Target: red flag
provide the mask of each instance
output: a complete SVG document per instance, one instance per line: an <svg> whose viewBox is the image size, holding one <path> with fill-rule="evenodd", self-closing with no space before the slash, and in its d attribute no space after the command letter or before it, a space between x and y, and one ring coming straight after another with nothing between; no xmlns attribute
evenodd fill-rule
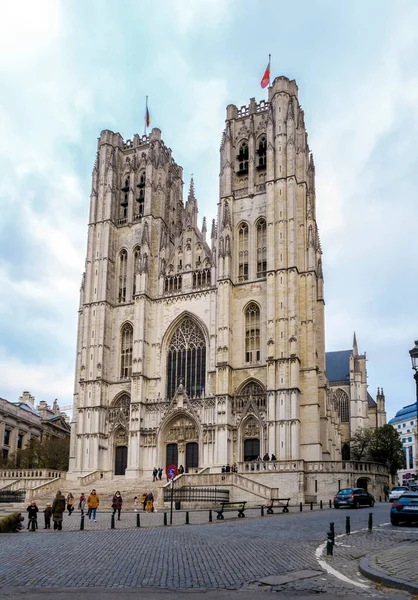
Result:
<svg viewBox="0 0 418 600"><path fill-rule="evenodd" d="M145 119L146 127L148 128L150 125L150 116L148 108L148 106L146 106L146 110Z"/></svg>
<svg viewBox="0 0 418 600"><path fill-rule="evenodd" d="M262 78L261 83L261 87L264 88L268 86L270 82L270 58L269 56L269 61L266 69Z"/></svg>

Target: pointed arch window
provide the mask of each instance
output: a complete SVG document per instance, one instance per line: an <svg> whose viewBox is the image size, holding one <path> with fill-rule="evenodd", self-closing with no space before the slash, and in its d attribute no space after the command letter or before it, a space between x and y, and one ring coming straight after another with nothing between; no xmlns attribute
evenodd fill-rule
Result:
<svg viewBox="0 0 418 600"><path fill-rule="evenodd" d="M242 223L239 228L238 233L238 281L244 281L248 280L248 259L249 237L249 232L247 223Z"/></svg>
<svg viewBox="0 0 418 600"><path fill-rule="evenodd" d="M190 397L199 397L204 394L205 386L206 364L206 342L202 331L198 325L190 318L186 318L181 323L172 336L168 349L167 364L167 398L172 398L181 382L182 383Z"/></svg>
<svg viewBox="0 0 418 600"><path fill-rule="evenodd" d="M248 173L248 168L249 152L248 145L247 141L242 141L239 148L239 153L237 156L238 165L237 174L242 175Z"/></svg>
<svg viewBox="0 0 418 600"><path fill-rule="evenodd" d="M245 312L245 363L252 363L260 361L261 356L260 353L260 311L259 307L255 302L251 302L248 306Z"/></svg>
<svg viewBox="0 0 418 600"><path fill-rule="evenodd" d="M262 278L266 277L267 267L267 236L266 223L265 219L260 219L257 223L257 277Z"/></svg>
<svg viewBox="0 0 418 600"><path fill-rule="evenodd" d="M119 279L118 298L118 302L122 303L126 302L126 296L127 274L127 265L128 255L125 249L120 252L119 259Z"/></svg>
<svg viewBox="0 0 418 600"><path fill-rule="evenodd" d="M132 270L133 274L132 278L133 282L133 296L135 296L137 292L136 285L136 274L140 271L141 263L141 250L139 246L134 247L133 256L133 261Z"/></svg>
<svg viewBox="0 0 418 600"><path fill-rule="evenodd" d="M123 191L122 200L120 206L120 215L119 224L124 224L120 222L127 219L128 211L128 197L130 182L130 178L128 175L125 179L124 185L121 189L122 193Z"/></svg>
<svg viewBox="0 0 418 600"><path fill-rule="evenodd" d="M266 137L264 134L259 140L257 151L258 157L258 162L257 167L258 169L262 169L266 168L267 154L267 142Z"/></svg>
<svg viewBox="0 0 418 600"><path fill-rule="evenodd" d="M135 220L139 220L143 216L144 212L145 196L145 170L142 170L139 175L139 182L137 185L138 191L138 195L136 199L137 205L135 216Z"/></svg>
<svg viewBox="0 0 418 600"><path fill-rule="evenodd" d="M131 377L132 371L132 364L133 342L133 328L130 323L126 323L122 328L121 337L121 373L120 375L123 379Z"/></svg>
<svg viewBox="0 0 418 600"><path fill-rule="evenodd" d="M339 389L335 392L334 397L337 403L338 411L341 423L349 423L350 421L349 399L347 394L343 390Z"/></svg>

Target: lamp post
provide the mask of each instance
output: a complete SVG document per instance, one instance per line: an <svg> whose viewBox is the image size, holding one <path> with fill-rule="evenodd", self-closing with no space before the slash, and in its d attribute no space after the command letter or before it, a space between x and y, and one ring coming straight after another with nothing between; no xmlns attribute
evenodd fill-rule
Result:
<svg viewBox="0 0 418 600"><path fill-rule="evenodd" d="M416 473L417 471L417 466L416 462L418 458L418 339L415 342L415 347L410 350L409 352L411 359L412 367L414 371L414 377L416 385L416 406L415 429L415 450L414 465Z"/></svg>

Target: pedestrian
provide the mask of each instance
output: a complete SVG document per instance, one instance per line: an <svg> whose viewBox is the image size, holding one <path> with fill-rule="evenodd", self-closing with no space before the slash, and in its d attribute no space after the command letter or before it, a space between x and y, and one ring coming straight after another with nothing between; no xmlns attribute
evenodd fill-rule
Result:
<svg viewBox="0 0 418 600"><path fill-rule="evenodd" d="M269 455L267 452L263 457L263 461L269 461L270 459Z"/></svg>
<svg viewBox="0 0 418 600"><path fill-rule="evenodd" d="M45 526L44 529L50 529L51 520L52 512L51 503L47 503L46 506L46 507L43 512L44 512L44 522Z"/></svg>
<svg viewBox="0 0 418 600"><path fill-rule="evenodd" d="M52 504L52 517L54 525L54 530L62 530L63 513L64 513L66 505L66 499L59 489Z"/></svg>
<svg viewBox="0 0 418 600"><path fill-rule="evenodd" d="M161 482L162 479L162 476L163 470L160 466L158 469L158 478Z"/></svg>
<svg viewBox="0 0 418 600"><path fill-rule="evenodd" d="M146 498L146 511L149 512L153 512L154 510L153 501L154 503L154 498L152 493L151 491L147 493Z"/></svg>
<svg viewBox="0 0 418 600"><path fill-rule="evenodd" d="M277 459L274 453L273 455L272 453L271 457L271 461L276 461Z"/></svg>
<svg viewBox="0 0 418 600"><path fill-rule="evenodd" d="M178 474L180 475L184 474L184 469L183 465L180 465L179 469L178 470Z"/></svg>
<svg viewBox="0 0 418 600"><path fill-rule="evenodd" d="M117 510L118 513L118 521L120 521L120 518L123 500L121 495L119 491L116 491L113 497L112 505L113 511L113 517L115 514Z"/></svg>
<svg viewBox="0 0 418 600"><path fill-rule="evenodd" d="M146 501L147 493L144 492L141 497L141 502L143 506L143 509L145 512L146 508Z"/></svg>
<svg viewBox="0 0 418 600"><path fill-rule="evenodd" d="M390 489L388 484L386 483L383 488L385 499L385 501L388 501L389 499L389 493Z"/></svg>
<svg viewBox="0 0 418 600"><path fill-rule="evenodd" d="M225 473L230 473L230 470L231 472L230 466L228 462L227 465L225 467Z"/></svg>
<svg viewBox="0 0 418 600"><path fill-rule="evenodd" d="M157 479L158 471L156 467L154 467L152 472L153 478L153 482L157 481Z"/></svg>
<svg viewBox="0 0 418 600"><path fill-rule="evenodd" d="M94 520L92 521L96 522L96 512L100 501L95 489L93 489L87 499L88 512L88 516L89 520Z"/></svg>
<svg viewBox="0 0 418 600"><path fill-rule="evenodd" d="M67 501L67 507L68 515L71 516L71 515L74 510L74 497L72 493L70 491L67 496L66 503Z"/></svg>
<svg viewBox="0 0 418 600"><path fill-rule="evenodd" d="M78 507L80 510L82 515L84 515L85 506L86 502L86 498L84 492L80 494L79 503Z"/></svg>
<svg viewBox="0 0 418 600"><path fill-rule="evenodd" d="M138 498L136 495L134 498L134 512L137 512L138 510L138 504L139 506Z"/></svg>
<svg viewBox="0 0 418 600"><path fill-rule="evenodd" d="M37 514L39 511L35 500L32 500L30 505L29 505L27 509L28 515L28 522L27 529L29 529L33 531L38 528L37 518Z"/></svg>

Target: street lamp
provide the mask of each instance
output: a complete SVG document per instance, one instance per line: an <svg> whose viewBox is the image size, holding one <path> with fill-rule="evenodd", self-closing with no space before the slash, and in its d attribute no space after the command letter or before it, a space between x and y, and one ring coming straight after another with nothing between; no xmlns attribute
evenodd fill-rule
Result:
<svg viewBox="0 0 418 600"><path fill-rule="evenodd" d="M417 471L417 467L416 462L418 458L418 340L415 340L415 347L409 351L410 357L411 357L412 367L414 371L414 377L416 384L416 407L415 430L415 454L414 461L415 471Z"/></svg>

